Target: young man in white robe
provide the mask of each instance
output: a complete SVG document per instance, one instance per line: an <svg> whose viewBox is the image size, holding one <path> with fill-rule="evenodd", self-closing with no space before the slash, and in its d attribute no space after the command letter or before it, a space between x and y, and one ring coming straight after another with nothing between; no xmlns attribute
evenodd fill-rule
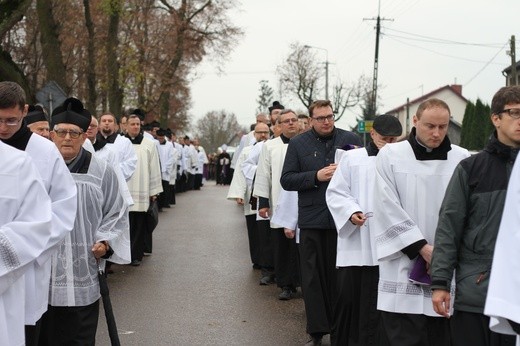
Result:
<svg viewBox="0 0 520 346"><path fill-rule="evenodd" d="M258 249L258 259L261 271L261 275L259 283L260 285L265 286L275 282L274 263L274 257L272 240L270 228L270 218L260 216L258 209L258 198L249 194L249 205L251 206L251 210L255 212L256 220L256 237ZM252 191L258 165L260 154L266 140L255 143L250 149L241 166L241 171L244 176L247 188Z"/></svg>
<svg viewBox="0 0 520 346"><path fill-rule="evenodd" d="M520 86L508 86L498 90L492 98L490 119L495 130L488 138L488 142L483 150L459 163L450 181L440 209L440 216L435 235L435 240L431 268L432 289L434 290L432 298L433 306L436 312L449 319L453 346L500 346L514 344L514 337L493 332L489 328L489 317L484 314L484 309L497 234L500 226L509 178L520 147ZM450 287L455 273L456 291L453 300ZM453 306L453 314L449 311Z"/></svg>
<svg viewBox="0 0 520 346"><path fill-rule="evenodd" d="M243 206L244 213L246 220L246 224L248 235L250 256L252 263L254 269L261 269L260 249L258 239L258 233L256 217L256 210L252 209L250 204L251 190L251 186L247 184L247 182L241 168L248 155L253 147L253 145L250 145L243 148L236 163L236 168L227 195L227 199L236 201L237 204ZM255 126L254 134L255 141L262 142L266 140L269 136L269 128L265 123L260 123Z"/></svg>
<svg viewBox="0 0 520 346"><path fill-rule="evenodd" d="M112 167L106 162L97 158L82 147L91 118L81 115L83 108L80 103L72 102L68 104L66 99L64 104L53 111L51 139L55 144L73 177L77 188L77 211L73 229L59 244L57 253L53 255L49 300L49 308L42 318L42 327L39 345L94 344L98 321L100 292L98 276L98 271L104 269L104 258L108 258L113 251L109 244L119 237L123 229L118 224L123 218L127 205L120 191L118 179Z"/></svg>
<svg viewBox="0 0 520 346"><path fill-rule="evenodd" d="M283 165L289 141L299 133L298 118L294 111L288 109L282 111L278 120L281 125L282 134L274 139L266 141L262 148L259 159L253 191L253 196L258 197L258 211L260 216L265 218L272 216L271 205L273 210L277 204L278 196L282 188L280 182ZM296 291L296 287L300 286L299 280L298 259L297 247L294 239L285 237L284 228L279 225L275 224L271 221L270 225L271 231L271 236L274 252L274 263L277 286L282 290L278 297L281 300L290 300Z"/></svg>
<svg viewBox="0 0 520 346"><path fill-rule="evenodd" d="M433 311L431 300L432 289L426 282L422 285L410 281L410 274L415 264L425 263L422 269L429 267L439 210L446 188L456 166L461 160L469 156L468 151L450 143L447 134L450 118L450 107L443 101L436 99L429 99L420 104L413 118L414 126L407 140L397 143L385 145L378 154L376 160L376 174L373 199L373 214L370 230L374 237L380 275L378 291L377 306L380 311L384 329L391 345L449 345L450 337L448 321L442 318Z"/></svg>
<svg viewBox="0 0 520 346"><path fill-rule="evenodd" d="M131 264L134 266L140 266L145 250L145 245L150 253L152 249L152 230L149 229L147 221L147 212L151 202L156 200L158 194L162 192L161 173L158 154L154 141L144 138L141 128L141 122L138 116L134 115L130 115L128 120L127 129L127 136L133 144L133 148L138 158L136 171L132 177L128 182L130 192L134 201L134 205L130 209L130 229L132 260Z"/></svg>
<svg viewBox="0 0 520 346"><path fill-rule="evenodd" d="M0 141L0 174L1 178L0 191L0 251L1 255L0 260L0 345L25 345L24 325L26 324L25 312L26 296L26 279L24 274L47 248L47 244L51 237L52 218L51 201L44 186L40 175L28 154L7 145ZM10 113L5 115L0 108L0 134L8 128L16 125L20 121Z"/></svg>
<svg viewBox="0 0 520 346"><path fill-rule="evenodd" d="M45 250L26 272L26 302L25 306L26 330L26 345L37 345L40 325L40 318L47 309L48 301L48 285L51 273L50 257L56 250L57 245L73 227L77 208L76 195L76 187L70 174L54 144L45 138L29 131L23 118L27 113L28 107L25 103L25 93L19 85L13 82L0 82L0 112L18 120L16 125L7 127L0 132L0 140L11 146L28 153L31 157L41 176L52 203L53 220L51 229L52 235Z"/></svg>
<svg viewBox="0 0 520 346"><path fill-rule="evenodd" d="M174 149L174 163L170 172L170 181L169 186L170 192L169 197L170 195L169 205L176 205L176 198L175 194L176 190L176 184L178 177L180 168L181 156L181 150L182 146L176 142L176 136L171 130L167 129L167 136L166 134L167 139L172 145Z"/></svg>
<svg viewBox="0 0 520 346"><path fill-rule="evenodd" d="M375 178L375 163L378 152L388 143L394 143L402 133L402 126L396 117L384 114L375 118L370 134L372 140L366 148L349 147L336 151L336 161L338 167L331 180L326 193L327 204L335 222L338 234L336 263L337 271L337 288L338 296L335 312L335 324L337 327L335 345L383 345L379 314L377 310L377 294L379 271L374 242L370 235L370 221L368 217L373 211L372 201Z"/></svg>
<svg viewBox="0 0 520 346"><path fill-rule="evenodd" d="M520 277L516 274L520 272L520 233L520 159L515 164L510 177L505 203L495 248L489 286L486 301L484 313L490 317L490 329L498 333L516 335L516 345L520 346L520 296L518 292L520 288Z"/></svg>

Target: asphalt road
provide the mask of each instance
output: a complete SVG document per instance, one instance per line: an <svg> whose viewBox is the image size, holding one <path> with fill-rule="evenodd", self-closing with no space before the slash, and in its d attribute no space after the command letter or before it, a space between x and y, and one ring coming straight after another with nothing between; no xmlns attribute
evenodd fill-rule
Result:
<svg viewBox="0 0 520 346"><path fill-rule="evenodd" d="M249 257L247 236L242 208L225 199L228 190L228 186L215 186L213 182L209 182L199 191L191 191L177 195L177 205L160 213L159 227L154 231L153 255L145 258L140 267L122 266L113 266L115 273L108 277L113 308L122 345L303 345L308 339L305 329L305 317L303 301L299 292L291 301L278 301L277 296L280 291L274 286L259 286L259 271L252 269ZM97 345L110 345L103 309L101 308L97 337Z"/></svg>

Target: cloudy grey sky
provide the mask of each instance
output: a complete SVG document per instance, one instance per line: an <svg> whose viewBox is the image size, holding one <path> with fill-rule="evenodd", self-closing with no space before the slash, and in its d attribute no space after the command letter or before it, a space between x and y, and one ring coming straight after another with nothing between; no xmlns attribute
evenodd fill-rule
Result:
<svg viewBox="0 0 520 346"><path fill-rule="evenodd" d="M382 22L379 59L380 111L388 110L405 103L407 97L413 99L447 84L461 84L463 96L474 101L478 98L490 103L493 93L506 83L501 71L510 64L509 43L511 35L517 35L517 47L520 47L520 26L518 22L520 4L519 0L435 0L381 0L381 17L394 20ZM253 123L259 92L259 80L267 80L278 96L278 78L275 67L281 65L289 52L289 45L293 42L319 47L327 50L330 64L330 85L339 78L348 83L355 81L363 74L372 78L375 47L375 22L362 19L378 17L378 0L242 0L239 10L232 12L231 19L235 24L242 27L245 33L224 67L224 74L218 75L215 66L206 61L198 69L192 87L193 108L191 112L195 119L202 118L208 111L224 109L235 114L242 125ZM344 128L354 124L358 109L352 109L337 125ZM302 109L301 103L282 94L282 102L287 108ZM326 60L326 51L316 50L317 59ZM517 60L520 60L520 48L517 48Z"/></svg>

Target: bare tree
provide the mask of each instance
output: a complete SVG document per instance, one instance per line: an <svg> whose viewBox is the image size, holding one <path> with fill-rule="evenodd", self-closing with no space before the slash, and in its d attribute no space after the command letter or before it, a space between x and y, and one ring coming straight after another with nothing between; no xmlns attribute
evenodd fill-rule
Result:
<svg viewBox="0 0 520 346"><path fill-rule="evenodd" d="M260 83L260 94L258 99L257 100L258 105L257 112L257 113L266 112L271 104L273 100L273 95L274 91L269 85L267 80L262 80L258 83Z"/></svg>
<svg viewBox="0 0 520 346"><path fill-rule="evenodd" d="M290 45L290 52L284 64L278 66L277 70L281 83L282 92L297 96L297 97L307 109L316 98L320 91L319 86L319 81L322 75L323 71L317 62L314 53L296 41Z"/></svg>
<svg viewBox="0 0 520 346"><path fill-rule="evenodd" d="M371 79L363 75L361 75L357 81L348 86L340 80L333 86L332 102L334 111L336 115L336 120L341 119L347 109L352 108L357 106L365 100L369 92L372 85Z"/></svg>
<svg viewBox="0 0 520 346"><path fill-rule="evenodd" d="M230 141L237 133L245 131L239 124L234 113L228 113L224 110L220 111L213 111L209 112L202 118L197 121L196 129L198 138L203 146L209 152L215 152L220 145L229 143Z"/></svg>

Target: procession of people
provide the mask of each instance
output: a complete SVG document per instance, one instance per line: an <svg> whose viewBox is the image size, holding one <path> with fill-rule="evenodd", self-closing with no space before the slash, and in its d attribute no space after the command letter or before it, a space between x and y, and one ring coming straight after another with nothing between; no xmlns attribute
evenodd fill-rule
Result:
<svg viewBox="0 0 520 346"><path fill-rule="evenodd" d="M250 133L245 134L232 157L223 146L216 162L215 180L218 188L227 188L227 198L243 208L251 268L258 271L258 286L277 285L279 305L298 296L294 293L302 291L309 345L322 345L324 336L330 334L331 345L472 345L499 346L520 343L520 303L517 293L518 246L519 168L515 162L520 146L520 86L507 86L497 91L492 100L490 120L495 128L485 149L475 155L449 141L447 134L452 111L446 102L434 98L423 101L413 116L413 128L406 134L398 119L391 114L376 115L366 147L357 134L336 127L333 105L329 100L316 100L309 106L308 115L302 115L276 101L263 113L259 113ZM0 345L94 345L100 310L100 276L114 271L113 264L139 266L153 253L153 233L162 212L176 204L177 194L203 188L209 159L198 139L177 135L157 122L145 123L144 112L138 108L120 116L86 109L82 101L70 96L48 116L41 106L28 105L25 91L16 82L0 81L0 206Z"/></svg>

